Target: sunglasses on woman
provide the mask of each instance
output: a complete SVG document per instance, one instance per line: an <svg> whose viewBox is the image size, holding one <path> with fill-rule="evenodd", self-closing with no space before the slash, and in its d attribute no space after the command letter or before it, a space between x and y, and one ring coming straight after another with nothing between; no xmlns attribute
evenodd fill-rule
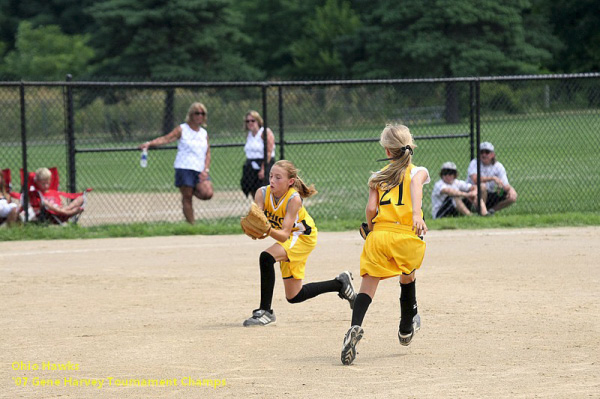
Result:
<svg viewBox="0 0 600 399"><path fill-rule="evenodd" d="M203 112L199 111L194 112L194 115L206 115L206 113L202 111Z"/></svg>
<svg viewBox="0 0 600 399"><path fill-rule="evenodd" d="M248 123L252 123L257 121L254 119L248 119L244 122Z"/></svg>

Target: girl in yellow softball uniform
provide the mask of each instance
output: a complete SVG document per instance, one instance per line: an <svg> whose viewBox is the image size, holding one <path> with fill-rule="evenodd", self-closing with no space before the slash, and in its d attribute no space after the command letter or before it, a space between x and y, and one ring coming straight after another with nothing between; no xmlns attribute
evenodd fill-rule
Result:
<svg viewBox="0 0 600 399"><path fill-rule="evenodd" d="M356 346L364 334L362 323L380 280L400 276L401 293L400 297L401 315L398 336L401 345L409 345L416 331L420 330L420 317L417 311L415 283L415 271L420 268L425 252L425 243L422 237L427 231L422 210L423 185L430 182L428 170L423 167L417 167L412 164L413 149L417 147L408 128L402 125L386 125L381 134L380 143L389 158L383 159L390 162L387 166L372 175L369 181L369 197L366 209L366 217L369 229L360 259L361 286L354 305L351 326L344 337L341 360L344 365L352 364L356 356Z"/></svg>
<svg viewBox="0 0 600 399"><path fill-rule="evenodd" d="M264 212L272 227L269 233L277 242L261 253L259 259L261 282L261 298L259 308L254 310L251 317L244 321L243 326L262 326L275 323L276 319L274 311L271 307L275 281L274 263L279 261L287 300L291 303L299 303L327 292L337 292L340 297L349 301L352 308L356 295L352 283L352 274L347 271L342 272L333 280L304 284L305 266L308 257L316 245L317 239L317 227L303 205L303 200L317 193L313 185L309 187L298 177L298 171L291 161L281 160L274 164L269 174L269 185L258 189L255 195L255 202Z"/></svg>

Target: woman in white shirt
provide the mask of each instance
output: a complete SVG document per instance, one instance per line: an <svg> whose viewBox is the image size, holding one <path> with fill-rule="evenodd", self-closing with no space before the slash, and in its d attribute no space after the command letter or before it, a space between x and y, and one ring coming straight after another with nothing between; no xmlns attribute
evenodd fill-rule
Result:
<svg viewBox="0 0 600 399"><path fill-rule="evenodd" d="M241 182L241 187L245 196L250 195L253 199L257 189L268 184L269 174L271 168L274 163L275 153L275 141L273 132L270 129L263 126L263 120L258 112L251 110L245 116L245 127L248 132L244 149L246 158L243 168ZM265 129L267 133L267 159L265 163L264 156L265 148L264 135Z"/></svg>
<svg viewBox="0 0 600 399"><path fill-rule="evenodd" d="M207 109L202 103L194 102L189 108L185 122L174 128L170 133L140 145L141 149L168 144L178 140L178 150L174 164L175 170L175 186L179 188L182 195L182 204L183 212L187 222L191 224L195 222L192 200L194 196L202 200L210 200L213 195L213 188L209 172L209 168L211 161L211 155L207 131L203 128L206 124Z"/></svg>

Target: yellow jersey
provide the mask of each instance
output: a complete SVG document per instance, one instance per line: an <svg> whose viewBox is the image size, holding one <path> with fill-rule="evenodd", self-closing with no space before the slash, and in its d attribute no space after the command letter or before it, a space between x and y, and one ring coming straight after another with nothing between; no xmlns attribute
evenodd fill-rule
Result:
<svg viewBox="0 0 600 399"><path fill-rule="evenodd" d="M412 217L413 207L410 190L411 180L411 171L415 166L411 163L406 169L402 183L389 190L384 190L378 187L378 194L379 200L377 214L372 221L374 224L374 230L399 231L412 231L413 221ZM423 218L423 213L421 210L421 215Z"/></svg>
<svg viewBox="0 0 600 399"><path fill-rule="evenodd" d="M282 229L283 221L287 212L287 207L290 200L295 197L300 195L295 189L290 187L284 196L277 202L271 192L270 186L264 186L263 188L264 204L263 205L265 214L274 229ZM307 235L316 234L317 230L313 219L308 213L303 205L302 205L294 222L294 225L292 229L292 234L299 235L297 234Z"/></svg>

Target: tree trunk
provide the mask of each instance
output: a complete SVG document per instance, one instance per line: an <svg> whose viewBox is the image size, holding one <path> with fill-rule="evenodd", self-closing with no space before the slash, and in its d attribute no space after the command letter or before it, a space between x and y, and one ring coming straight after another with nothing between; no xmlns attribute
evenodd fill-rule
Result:
<svg viewBox="0 0 600 399"><path fill-rule="evenodd" d="M172 130L174 126L174 89L169 87L166 91L164 106L164 111L162 133L166 134Z"/></svg>
<svg viewBox="0 0 600 399"><path fill-rule="evenodd" d="M457 86L455 82L448 82L446 85L446 98L445 111L444 116L447 123L455 124L460 122L459 107L458 90Z"/></svg>

